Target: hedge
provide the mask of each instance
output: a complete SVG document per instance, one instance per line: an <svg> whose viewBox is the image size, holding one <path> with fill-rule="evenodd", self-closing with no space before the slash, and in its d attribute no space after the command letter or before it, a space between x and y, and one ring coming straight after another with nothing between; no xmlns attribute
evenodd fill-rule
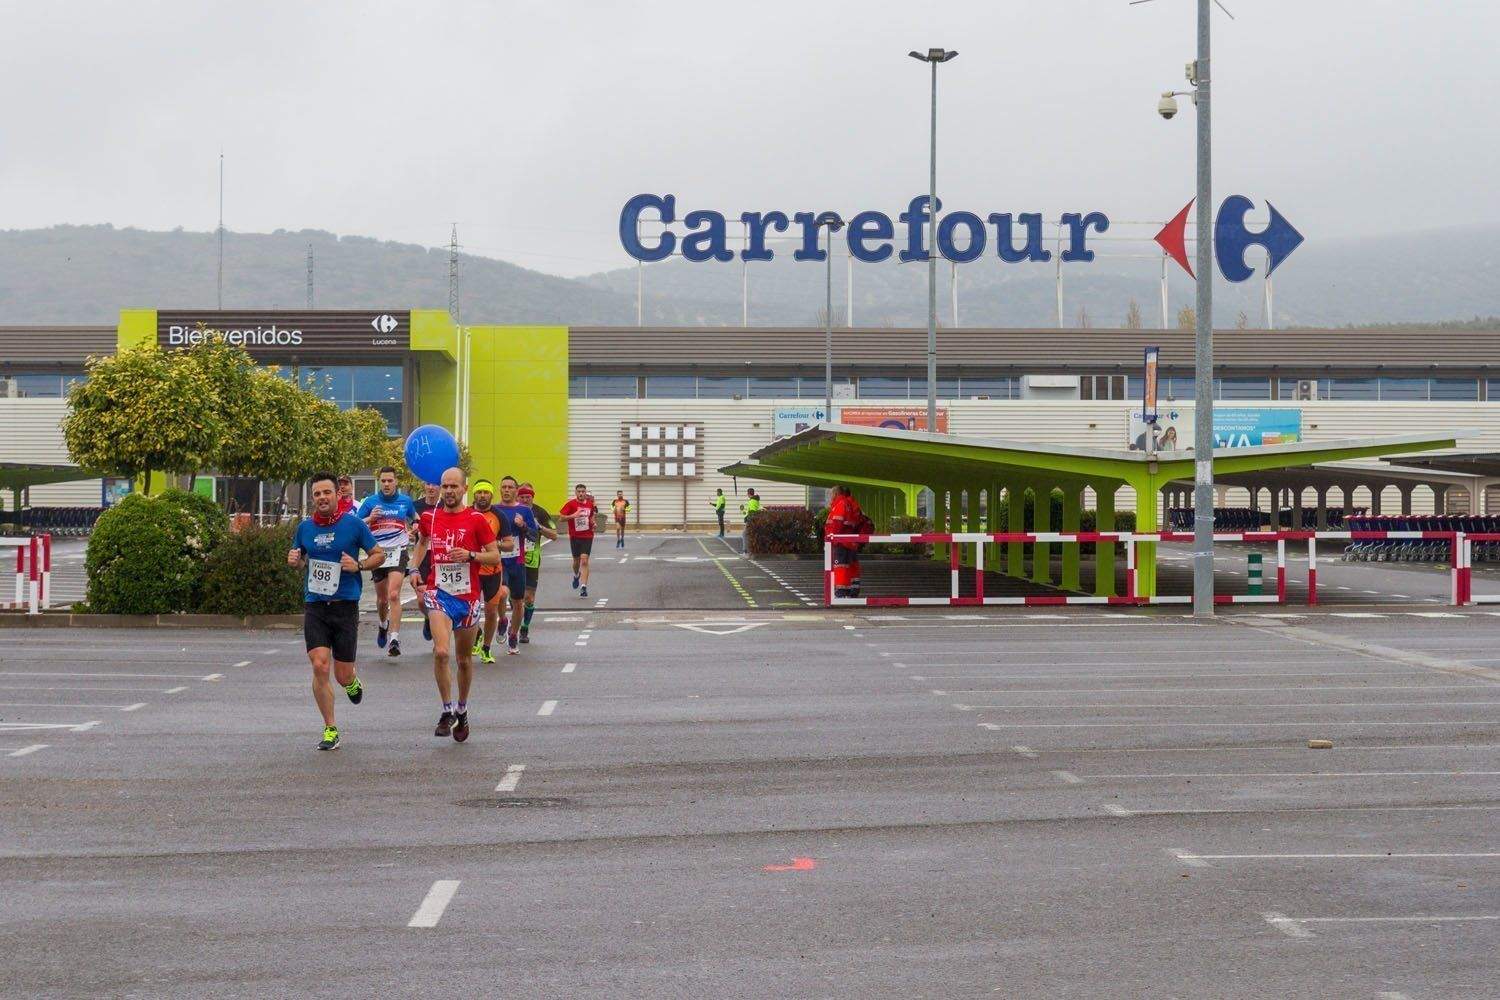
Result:
<svg viewBox="0 0 1500 1000"><path fill-rule="evenodd" d="M87 578L87 605L93 613L162 614L191 610L201 578L201 527L177 503L133 493L101 514L90 536L85 563Z"/></svg>
<svg viewBox="0 0 1500 1000"><path fill-rule="evenodd" d="M752 555L785 554L816 554L822 551L818 526L813 513L805 508L773 508L760 511L747 518L745 525L745 536L748 553Z"/></svg>
<svg viewBox="0 0 1500 1000"><path fill-rule="evenodd" d="M295 526L288 524L262 528L252 525L229 535L211 552L204 566L200 612L241 616L298 613L303 605L302 571L287 564L287 553L290 549Z"/></svg>

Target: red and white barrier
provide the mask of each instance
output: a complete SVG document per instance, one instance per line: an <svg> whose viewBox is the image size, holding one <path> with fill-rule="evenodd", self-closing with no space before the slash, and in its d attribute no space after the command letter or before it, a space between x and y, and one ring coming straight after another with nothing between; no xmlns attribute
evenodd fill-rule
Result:
<svg viewBox="0 0 1500 1000"><path fill-rule="evenodd" d="M11 610L24 610L31 614L37 614L50 607L51 538L49 534L24 537L0 537L0 549L14 548L16 552L14 567L15 571L14 600L0 605Z"/></svg>
<svg viewBox="0 0 1500 1000"><path fill-rule="evenodd" d="M830 606L886 607L931 605L944 606L1001 605L1057 606L1062 605L1144 605L1191 604L1190 595L1138 596L1137 544L1141 542L1192 542L1193 534L1181 532L1132 533L1122 532L1037 532L1029 533L939 533L831 536L825 542L825 603ZM1024 597L985 597L983 546L988 543L1039 543L1124 543L1126 559L1126 595L1120 596L1047 595ZM836 597L833 583L832 552L835 541L859 544L872 542L950 544L950 594L946 597ZM1452 543L1453 559L1449 596L1455 606L1470 603L1500 603L1500 595L1473 595L1471 571L1472 541L1500 541L1500 534L1478 535L1438 531L1252 531L1214 533L1215 542L1276 542L1277 550L1275 594L1215 594L1215 604L1285 604L1287 596L1286 541L1308 542L1308 605L1317 605L1317 545L1320 540L1347 541L1390 539L1446 539ZM975 544L975 596L961 598L959 548L963 544Z"/></svg>

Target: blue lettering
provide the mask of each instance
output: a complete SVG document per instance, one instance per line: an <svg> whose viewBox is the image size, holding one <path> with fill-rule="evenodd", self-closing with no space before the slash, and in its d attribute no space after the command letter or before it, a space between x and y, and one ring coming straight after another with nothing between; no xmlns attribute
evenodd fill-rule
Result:
<svg viewBox="0 0 1500 1000"><path fill-rule="evenodd" d="M1045 262L1051 259L1051 252L1043 248L1042 219L1040 213L1023 213L1015 218L1026 227L1026 244L1020 251L1014 249L1012 215L1008 213L993 213L988 216L988 221L995 225L998 256L1007 263L1016 263L1028 261Z"/></svg>
<svg viewBox="0 0 1500 1000"><path fill-rule="evenodd" d="M748 246L740 252L744 261L770 261L774 255L765 245L767 229L774 229L779 232L783 232L788 228L789 220L785 213L778 211L772 211L767 213L749 212L743 213L740 218L747 227L748 235Z"/></svg>
<svg viewBox="0 0 1500 1000"><path fill-rule="evenodd" d="M925 261L928 256L923 244L923 231L929 219L926 209L929 198L926 194L911 199L907 211L898 216L899 221L907 226L907 249L901 251L899 258L902 262ZM941 211L942 201L937 199L937 210Z"/></svg>
<svg viewBox="0 0 1500 1000"><path fill-rule="evenodd" d="M958 211L944 216L939 223L937 237L938 250L941 257L961 263L971 262L982 256L986 245L986 235L983 221L975 214L965 211ZM957 250L953 242L954 231L960 225L968 230L968 239L967 248L962 251Z"/></svg>
<svg viewBox="0 0 1500 1000"><path fill-rule="evenodd" d="M799 212L792 217L802 228L802 244L793 254L794 259L798 261L824 261L827 253L819 247L818 236L819 230L816 224L817 214L810 212Z"/></svg>
<svg viewBox="0 0 1500 1000"><path fill-rule="evenodd" d="M670 256L675 249L676 237L670 231L664 231L656 247L647 247L639 240L638 229L641 213L647 209L656 209L663 224L675 221L675 199L673 195L658 196L650 194L640 194L628 200L621 212L619 230L621 244L629 255L638 260L646 262L660 261Z"/></svg>
<svg viewBox="0 0 1500 1000"><path fill-rule="evenodd" d="M847 237L850 253L854 259L867 263L877 263L888 259L894 251L889 241L894 235L894 227L890 217L878 211L865 211L854 216L849 222ZM887 241L873 248L866 247L865 240Z"/></svg>
<svg viewBox="0 0 1500 1000"><path fill-rule="evenodd" d="M727 248L725 217L719 212L708 210L696 210L685 215L684 222L689 228L695 230L706 223L706 229L685 234L681 240L682 254L687 261L704 262L711 260L726 262L733 259L734 253Z"/></svg>
<svg viewBox="0 0 1500 1000"><path fill-rule="evenodd" d="M1079 261L1094 261L1095 252L1086 248L1087 230L1091 227L1102 233L1109 229L1109 219L1101 212L1092 212L1083 217L1078 213L1064 213L1060 218L1060 222L1069 228L1069 248L1063 251L1061 258L1064 262Z"/></svg>

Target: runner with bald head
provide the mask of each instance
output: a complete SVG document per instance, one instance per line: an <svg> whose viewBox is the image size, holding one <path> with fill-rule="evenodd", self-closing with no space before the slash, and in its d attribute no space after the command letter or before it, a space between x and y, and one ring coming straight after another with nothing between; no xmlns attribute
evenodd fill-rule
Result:
<svg viewBox="0 0 1500 1000"><path fill-rule="evenodd" d="M497 564L500 557L495 531L490 522L474 509L465 505L466 479L461 468L446 469L440 481L440 506L421 522L415 559L419 563L430 554L431 564L423 595L433 637L434 676L443 708L434 735L464 742L469 735L468 696L472 681L474 632L482 617L481 586L477 568ZM458 700L454 702L450 655L458 659Z"/></svg>

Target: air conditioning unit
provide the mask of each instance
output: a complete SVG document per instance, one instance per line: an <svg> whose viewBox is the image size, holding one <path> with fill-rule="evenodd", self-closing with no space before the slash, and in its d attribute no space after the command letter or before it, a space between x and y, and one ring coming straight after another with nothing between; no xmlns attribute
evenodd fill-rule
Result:
<svg viewBox="0 0 1500 1000"><path fill-rule="evenodd" d="M1308 379L1302 379L1297 382L1294 399L1300 401L1309 401L1316 400L1317 396L1317 384L1316 380Z"/></svg>
<svg viewBox="0 0 1500 1000"><path fill-rule="evenodd" d="M0 398L16 398L20 396L20 390L18 382L15 379L5 378L0 380Z"/></svg>

